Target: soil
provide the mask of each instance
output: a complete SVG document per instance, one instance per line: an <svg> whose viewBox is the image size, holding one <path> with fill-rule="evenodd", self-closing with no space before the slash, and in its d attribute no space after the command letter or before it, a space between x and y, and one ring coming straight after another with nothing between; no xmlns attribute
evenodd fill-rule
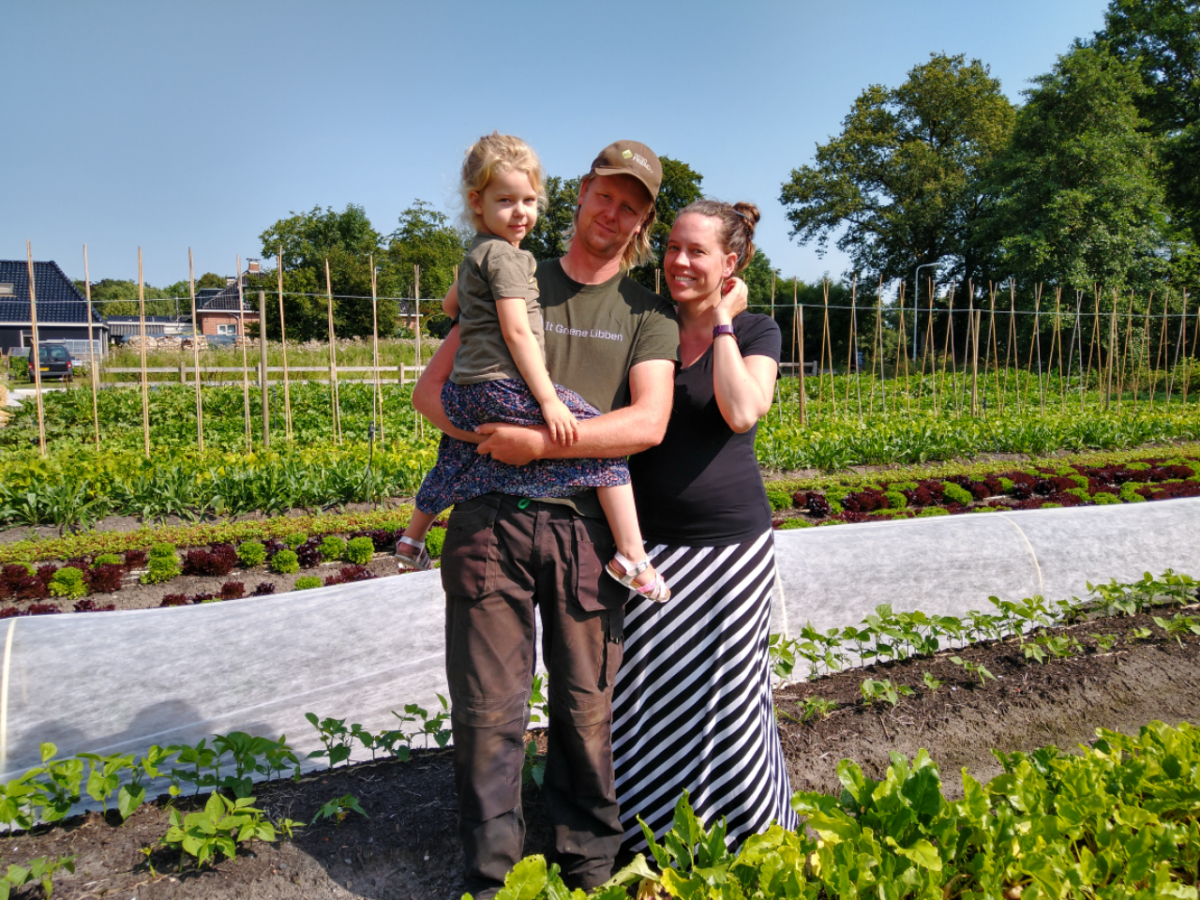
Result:
<svg viewBox="0 0 1200 900"><path fill-rule="evenodd" d="M784 685L775 692L782 739L793 789L839 793L835 764L844 757L856 760L871 778L884 775L890 750L910 756L925 747L942 769L947 796L961 796L961 767L983 782L1001 770L989 749L1028 751L1051 743L1067 749L1092 741L1097 727L1131 732L1155 718L1171 724L1200 721L1200 640L1190 635L1180 644L1155 625L1148 614L1130 618L1096 620L1052 631L1074 637L1083 648L1079 656L1038 664L1025 661L1016 640L942 652L936 656L851 670L812 682ZM258 785L258 804L272 816L309 821L323 802L351 793L370 817L352 814L339 826L329 820L298 830L293 840L271 844L259 842L202 871L180 866L178 854L156 845L168 826L165 799L143 807L121 825L116 817L93 814L29 833L0 838L0 869L41 856L76 855L77 872L58 875L53 896L73 900L101 897L294 900L317 897L440 900L461 896L461 850L455 832L456 809L451 751L419 751L410 762L384 761L338 768L302 779ZM552 837L534 786L526 787L527 853L546 852ZM914 688L893 707L885 702L865 705L859 688L864 676ZM802 722L804 700L819 696L837 705L827 717ZM996 678L981 684L949 659L953 654L986 667ZM1109 651L1100 648L1095 634L1118 636ZM933 692L922 681L926 671L945 683ZM1138 639L1136 628L1150 628L1150 638Z"/></svg>

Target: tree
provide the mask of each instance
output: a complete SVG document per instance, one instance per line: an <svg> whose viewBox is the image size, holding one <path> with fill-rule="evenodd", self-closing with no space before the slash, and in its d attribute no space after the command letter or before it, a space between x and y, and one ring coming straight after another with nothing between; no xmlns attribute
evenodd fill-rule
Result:
<svg viewBox="0 0 1200 900"><path fill-rule="evenodd" d="M372 331L371 303L360 299L337 299L338 295L355 298L370 297L371 287L369 258L374 253L378 264L383 237L372 227L363 207L349 203L342 212L316 207L306 213L292 213L290 217L278 221L260 235L263 258L274 259L281 248L284 268L285 311L288 337L300 340L323 339L327 334L327 311L325 265L328 260L333 293L335 333L342 337L369 335ZM279 321L268 310L267 337L279 339ZM278 283L273 272L264 272L258 281L266 289L274 289Z"/></svg>
<svg viewBox="0 0 1200 900"><path fill-rule="evenodd" d="M983 282L991 266L988 249L974 242L974 226L989 209L992 198L981 191L984 173L995 154L1006 145L1013 125L1014 109L983 62L935 53L929 62L910 70L907 81L896 89L873 84L859 96L843 123L842 133L817 148L815 165L794 169L779 196L793 227L791 234L801 245L816 241L820 253L835 234L838 247L850 256L856 269L879 273L887 280L910 275L919 264L943 261L942 275Z"/></svg>
<svg viewBox="0 0 1200 900"><path fill-rule="evenodd" d="M1160 150L1165 195L1175 220L1190 231L1192 243L1200 243L1200 4L1193 0L1111 0L1106 14L1105 29L1096 35L1099 43L1135 66L1147 90L1136 99L1145 121L1144 127L1163 140Z"/></svg>
<svg viewBox="0 0 1200 900"><path fill-rule="evenodd" d="M563 180L557 176L549 176L545 185L547 200L546 207L539 214L538 222L522 243L522 247L528 251L539 261L558 258L566 254L568 241L567 237L573 225L581 178Z"/></svg>
<svg viewBox="0 0 1200 900"><path fill-rule="evenodd" d="M448 217L424 201L415 198L413 205L400 214L398 228L390 235L387 256L389 286L397 295L412 297L414 290L414 265L420 265L420 297L440 300L454 283L455 271L470 244L472 230L452 226Z"/></svg>
<svg viewBox="0 0 1200 900"><path fill-rule="evenodd" d="M1155 140L1142 129L1136 101L1145 91L1135 68L1099 47L1076 45L1049 73L1034 79L1036 87L1024 92L1028 102L1019 111L1011 145L996 162L992 181L1001 198L983 233L1003 247L1011 270L1027 283L1043 282L1083 288L1097 282L1113 285L1148 282L1163 275L1165 211L1160 187L1155 178Z"/></svg>
<svg viewBox="0 0 1200 900"><path fill-rule="evenodd" d="M663 155L660 159L663 171L663 177L656 203L656 220L651 229L651 245L654 256L654 262L636 268L630 274L633 279L653 290L655 286L655 269L661 266L672 225L680 210L703 196L700 186L704 176L687 164Z"/></svg>

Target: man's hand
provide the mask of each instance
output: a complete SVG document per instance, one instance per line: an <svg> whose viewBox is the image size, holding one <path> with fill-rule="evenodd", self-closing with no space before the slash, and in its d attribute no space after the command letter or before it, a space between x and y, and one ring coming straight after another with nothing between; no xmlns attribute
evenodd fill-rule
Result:
<svg viewBox="0 0 1200 900"><path fill-rule="evenodd" d="M521 426L504 423L485 423L477 427L476 432L484 437L483 441L477 445L477 453L492 456L496 461L515 466L523 466L542 457L548 444L552 444L549 430L544 426Z"/></svg>

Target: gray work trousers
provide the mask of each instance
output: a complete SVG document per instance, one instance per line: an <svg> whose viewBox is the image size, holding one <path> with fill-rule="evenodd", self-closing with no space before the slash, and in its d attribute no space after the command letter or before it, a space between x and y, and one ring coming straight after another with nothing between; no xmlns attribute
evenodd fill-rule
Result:
<svg viewBox="0 0 1200 900"><path fill-rule="evenodd" d="M542 616L542 656L548 675L548 751L543 791L554 832L556 859L569 886L591 888L609 879L622 838L614 781L611 746L611 691L622 653L623 606L629 592L602 571L616 548L605 522L581 516L567 506L490 493L457 505L450 517L440 566L447 599L446 662L451 701L460 835L465 853L468 890L491 893L522 855L525 828L521 805L521 777L531 681L535 665L535 605Z"/></svg>

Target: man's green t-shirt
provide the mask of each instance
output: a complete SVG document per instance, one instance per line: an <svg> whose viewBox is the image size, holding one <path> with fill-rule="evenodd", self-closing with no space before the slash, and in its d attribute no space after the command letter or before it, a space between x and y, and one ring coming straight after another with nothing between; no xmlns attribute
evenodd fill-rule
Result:
<svg viewBox="0 0 1200 900"><path fill-rule="evenodd" d="M679 360L679 338L674 310L666 300L621 274L601 284L585 285L568 278L558 259L540 262L537 268L547 367L552 381L574 391L604 413L627 406L631 402L628 373L635 364L656 359Z"/></svg>
<svg viewBox="0 0 1200 900"><path fill-rule="evenodd" d="M656 359L679 360L679 339L675 312L668 302L621 274L599 285L583 285L567 277L558 259L538 263L537 271L547 367L552 381L575 392L604 413L630 405L629 371L635 364ZM594 490L588 490L569 498L553 502L564 502L583 515L598 518L604 516Z"/></svg>

